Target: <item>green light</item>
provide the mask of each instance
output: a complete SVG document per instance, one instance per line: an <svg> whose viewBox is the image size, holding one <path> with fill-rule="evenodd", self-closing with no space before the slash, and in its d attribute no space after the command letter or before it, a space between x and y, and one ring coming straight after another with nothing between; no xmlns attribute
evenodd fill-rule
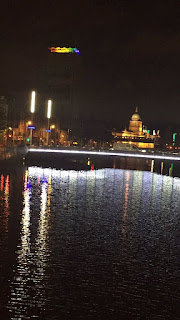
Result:
<svg viewBox="0 0 180 320"><path fill-rule="evenodd" d="M178 133L173 133L173 147L175 144L176 134Z"/></svg>
<svg viewBox="0 0 180 320"><path fill-rule="evenodd" d="M28 138L25 140L28 142L30 142L30 139Z"/></svg>

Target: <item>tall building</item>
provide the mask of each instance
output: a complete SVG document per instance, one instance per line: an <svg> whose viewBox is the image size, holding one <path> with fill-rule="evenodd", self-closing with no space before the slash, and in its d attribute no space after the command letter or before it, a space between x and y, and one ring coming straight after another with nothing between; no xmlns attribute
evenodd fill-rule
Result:
<svg viewBox="0 0 180 320"><path fill-rule="evenodd" d="M4 96L0 96L0 145L4 144L4 140L5 130L7 129L8 117L8 106L6 98Z"/></svg>
<svg viewBox="0 0 180 320"><path fill-rule="evenodd" d="M80 110L80 99L81 65L81 56L79 50L75 48L70 48L50 47L48 54L47 76L47 80L48 92L49 98L53 100L54 113L61 123L64 123L65 125L69 125L78 118Z"/></svg>
<svg viewBox="0 0 180 320"><path fill-rule="evenodd" d="M126 129L121 132L112 132L113 137L115 142L117 143L121 143L125 144L132 145L132 144L139 148L146 148L150 149L154 148L155 144L158 143L158 139L160 138L159 131L155 132L155 130L154 129L152 135L148 129L143 126L143 123L140 116L138 112L138 107L136 107L135 111L132 116L129 122L129 130L126 130Z"/></svg>
<svg viewBox="0 0 180 320"><path fill-rule="evenodd" d="M8 118L8 106L6 98L4 96L0 96L0 131L2 131L6 129L7 128Z"/></svg>

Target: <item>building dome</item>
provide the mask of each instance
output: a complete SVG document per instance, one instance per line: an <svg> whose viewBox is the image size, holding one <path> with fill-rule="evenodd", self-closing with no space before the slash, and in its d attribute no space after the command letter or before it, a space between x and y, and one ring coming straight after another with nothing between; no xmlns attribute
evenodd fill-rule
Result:
<svg viewBox="0 0 180 320"><path fill-rule="evenodd" d="M138 107L136 107L135 112L132 116L131 119L133 121L140 121L141 119L138 113Z"/></svg>
<svg viewBox="0 0 180 320"><path fill-rule="evenodd" d="M134 113L131 118L132 121L137 121L141 120L139 114L138 113Z"/></svg>

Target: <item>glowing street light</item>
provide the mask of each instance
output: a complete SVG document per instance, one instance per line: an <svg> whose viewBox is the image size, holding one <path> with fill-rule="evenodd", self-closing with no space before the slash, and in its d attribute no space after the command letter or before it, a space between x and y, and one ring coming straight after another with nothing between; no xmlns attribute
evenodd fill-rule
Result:
<svg viewBox="0 0 180 320"><path fill-rule="evenodd" d="M51 113L52 101L50 100L48 100L48 105L47 114L47 118L50 119L51 115Z"/></svg>
<svg viewBox="0 0 180 320"><path fill-rule="evenodd" d="M33 115L35 111L35 91L32 91L31 96L31 109L30 110L32 114L32 124L33 122ZM30 129L30 145L32 145L32 138L33 136L32 129Z"/></svg>
<svg viewBox="0 0 180 320"><path fill-rule="evenodd" d="M49 121L51 117L52 102L51 100L48 100L47 116L48 121L48 125L47 138L47 145L49 145Z"/></svg>
<svg viewBox="0 0 180 320"><path fill-rule="evenodd" d="M35 91L32 91L31 98L31 113L34 113L35 111Z"/></svg>

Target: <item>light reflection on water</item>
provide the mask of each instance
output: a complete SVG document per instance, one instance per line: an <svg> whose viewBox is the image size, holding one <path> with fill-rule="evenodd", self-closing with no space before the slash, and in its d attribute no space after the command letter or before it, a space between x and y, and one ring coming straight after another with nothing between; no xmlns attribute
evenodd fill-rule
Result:
<svg viewBox="0 0 180 320"><path fill-rule="evenodd" d="M28 314L30 317L34 315L40 316L40 310L43 310L45 290L44 286L46 262L48 258L48 247L47 243L48 239L48 222L50 214L50 201L52 189L51 186L51 176L46 174L41 181L40 190L41 188L40 201L40 208L36 238L32 241L31 226L31 216L33 213L31 210L31 204L33 201L32 195L33 179L38 177L31 176L30 172L26 171L25 173L24 186L24 208L22 213L21 230L21 239L17 254L17 269L11 288L11 298L9 304L9 309L13 316L14 319L19 319L23 318Z"/></svg>
<svg viewBox="0 0 180 320"><path fill-rule="evenodd" d="M0 183L1 187L0 188L0 239L2 239L0 243L0 245L2 241L2 250L8 249L3 246L6 245L7 238L8 236L8 231L9 213L9 190L10 186L9 175L3 176L5 175L1 175L1 179Z"/></svg>
<svg viewBox="0 0 180 320"><path fill-rule="evenodd" d="M179 256L180 252L179 237L179 231L180 179L159 175L149 172L123 170L119 169L105 169L90 171L81 171L46 169L30 167L24 173L23 207L21 218L21 230L16 255L16 262L13 268L14 275L10 285L10 295L7 307L9 311L9 319L74 319L179 319L178 302L180 295L177 280L180 275L179 269L180 265ZM2 211L4 215L10 210L9 197L10 180L16 177L1 177L1 190L4 194L5 203ZM8 231L8 222L6 222L6 234Z"/></svg>

